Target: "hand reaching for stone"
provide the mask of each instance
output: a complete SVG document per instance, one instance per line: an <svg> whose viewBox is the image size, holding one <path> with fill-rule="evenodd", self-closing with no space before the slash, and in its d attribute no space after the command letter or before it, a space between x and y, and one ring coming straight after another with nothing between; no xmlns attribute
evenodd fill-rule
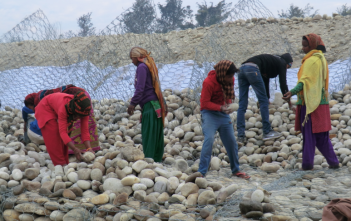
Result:
<svg viewBox="0 0 351 221"><path fill-rule="evenodd" d="M230 114L231 110L229 109L227 105L222 105L221 107L221 111L227 114Z"/></svg>
<svg viewBox="0 0 351 221"><path fill-rule="evenodd" d="M290 100L291 96L292 98L292 94L290 91L288 92L285 94L284 93L284 97L282 99L286 100L286 101Z"/></svg>
<svg viewBox="0 0 351 221"><path fill-rule="evenodd" d="M74 154L77 160L80 162L82 161L83 157L80 149L76 148L73 149L74 153Z"/></svg>

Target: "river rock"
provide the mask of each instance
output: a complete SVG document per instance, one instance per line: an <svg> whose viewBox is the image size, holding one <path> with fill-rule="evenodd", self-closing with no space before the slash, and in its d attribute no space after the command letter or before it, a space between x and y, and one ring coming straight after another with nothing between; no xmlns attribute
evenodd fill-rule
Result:
<svg viewBox="0 0 351 221"><path fill-rule="evenodd" d="M14 169L12 172L12 176L14 180L19 181L23 178L23 176L22 171L18 169Z"/></svg>
<svg viewBox="0 0 351 221"><path fill-rule="evenodd" d="M39 174L40 172L38 168L29 168L25 170L25 174L26 178L30 179L31 180L35 179Z"/></svg>
<svg viewBox="0 0 351 221"><path fill-rule="evenodd" d="M199 191L199 187L196 184L192 183L187 183L183 185L180 190L182 195L186 197L190 195L190 194L197 193Z"/></svg>
<svg viewBox="0 0 351 221"><path fill-rule="evenodd" d="M218 170L220 169L220 165L221 161L218 157L214 157L211 159L210 166L211 164L211 169L214 170Z"/></svg>
<svg viewBox="0 0 351 221"><path fill-rule="evenodd" d="M109 196L106 194L101 194L97 196L96 196L91 199L91 203L93 203L95 205L100 205L105 204L109 202Z"/></svg>
<svg viewBox="0 0 351 221"><path fill-rule="evenodd" d="M101 170L97 168L96 168L92 170L90 176L92 180L101 181L102 179L103 174Z"/></svg>
<svg viewBox="0 0 351 221"><path fill-rule="evenodd" d="M26 189L30 191L37 190L39 190L41 188L41 184L38 182L31 181L25 180L23 180L22 183L25 188Z"/></svg>
<svg viewBox="0 0 351 221"><path fill-rule="evenodd" d="M66 214L63 218L63 221L81 221L88 220L90 217L90 213L86 210L82 208L77 208L79 209L73 209Z"/></svg>
<svg viewBox="0 0 351 221"><path fill-rule="evenodd" d="M27 213L32 213L43 216L44 215L50 215L51 211L48 210L38 204L34 203L22 203L24 204L19 204L14 207L14 210L18 211L16 212Z"/></svg>
<svg viewBox="0 0 351 221"><path fill-rule="evenodd" d="M106 191L111 190L111 191L116 193L119 194L124 192L128 194L129 196L133 191L131 186L124 186L119 179L113 178L109 178L104 181L103 186L104 191Z"/></svg>
<svg viewBox="0 0 351 221"><path fill-rule="evenodd" d="M50 215L50 219L53 220L62 221L64 217L65 213L61 211L57 210L53 211Z"/></svg>
<svg viewBox="0 0 351 221"><path fill-rule="evenodd" d="M134 162L139 160L143 160L145 156L144 157L144 153L140 150L136 148L125 147L127 148L121 148L121 152L124 158L125 159L130 162Z"/></svg>
<svg viewBox="0 0 351 221"><path fill-rule="evenodd" d="M136 183L139 183L140 181L141 180L137 177L133 176L128 176L126 177L121 180L122 185L127 186L131 186Z"/></svg>
<svg viewBox="0 0 351 221"><path fill-rule="evenodd" d="M76 196L70 189L66 189L63 191L63 195L62 193L63 197L64 197L68 199L73 200L77 197Z"/></svg>
<svg viewBox="0 0 351 221"><path fill-rule="evenodd" d="M134 164L133 162L132 169L138 173L140 173L144 168L145 170L145 168L148 164L148 163L142 160L140 160L136 161Z"/></svg>
<svg viewBox="0 0 351 221"><path fill-rule="evenodd" d="M92 162L95 158L95 154L91 152L87 151L89 152L85 152L83 155L83 159L86 161L84 162Z"/></svg>
<svg viewBox="0 0 351 221"><path fill-rule="evenodd" d="M262 202L264 198L264 194L262 190L256 190L252 193L251 198L251 200L254 201L261 203Z"/></svg>
<svg viewBox="0 0 351 221"><path fill-rule="evenodd" d="M269 173L273 173L278 172L276 171L280 169L280 167L278 164L268 163L264 163L260 168L261 170Z"/></svg>
<svg viewBox="0 0 351 221"><path fill-rule="evenodd" d="M125 204L127 202L128 198L129 195L126 193L122 193L120 194L114 199L113 203L114 205L118 205Z"/></svg>
<svg viewBox="0 0 351 221"><path fill-rule="evenodd" d="M215 196L213 191L210 190L206 190L202 192L198 197L198 203L199 205L203 205L214 204L215 202Z"/></svg>
<svg viewBox="0 0 351 221"><path fill-rule="evenodd" d="M82 180L78 180L77 183L78 187L82 189L83 190L87 190L91 188L91 183L90 181Z"/></svg>
<svg viewBox="0 0 351 221"><path fill-rule="evenodd" d="M19 219L20 213L12 209L8 209L4 211L2 215L5 221L18 221Z"/></svg>
<svg viewBox="0 0 351 221"><path fill-rule="evenodd" d="M176 177L170 177L167 182L167 191L169 194L173 194L178 187L179 185L179 179Z"/></svg>

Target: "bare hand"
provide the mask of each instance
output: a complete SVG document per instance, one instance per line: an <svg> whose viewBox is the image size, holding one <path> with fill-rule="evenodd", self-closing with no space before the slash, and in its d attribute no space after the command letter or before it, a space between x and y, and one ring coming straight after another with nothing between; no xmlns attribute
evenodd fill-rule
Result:
<svg viewBox="0 0 351 221"><path fill-rule="evenodd" d="M231 113L230 112L230 110L227 105L222 105L221 107L221 111L227 114Z"/></svg>
<svg viewBox="0 0 351 221"><path fill-rule="evenodd" d="M127 111L129 115L133 115L134 113L135 106L131 105L130 104Z"/></svg>
<svg viewBox="0 0 351 221"><path fill-rule="evenodd" d="M81 153L81 150L77 148L75 148L73 149L74 153L74 154L77 160L80 162L82 161L83 157Z"/></svg>
<svg viewBox="0 0 351 221"><path fill-rule="evenodd" d="M285 94L284 95L283 99L287 101L290 100L291 96L292 98L292 93L290 91Z"/></svg>
<svg viewBox="0 0 351 221"><path fill-rule="evenodd" d="M289 109L292 110L294 113L296 111L296 107L292 105L290 100L288 101Z"/></svg>

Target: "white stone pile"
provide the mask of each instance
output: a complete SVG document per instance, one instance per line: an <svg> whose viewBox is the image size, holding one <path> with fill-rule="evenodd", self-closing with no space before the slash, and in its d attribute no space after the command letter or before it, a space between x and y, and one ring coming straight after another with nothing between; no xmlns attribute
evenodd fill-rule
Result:
<svg viewBox="0 0 351 221"><path fill-rule="evenodd" d="M235 184L225 186L217 182L210 182L198 173L199 159L204 139L201 129L200 105L193 99L188 89L181 91L164 90L164 94L168 108L164 131L165 143L165 151L162 163L157 163L143 155L141 141L140 107L131 117L126 113L116 113L116 109L126 107L129 103L113 99L93 102L95 115L98 125L101 150L94 154L84 153L84 162L75 162L75 157L70 157L70 164L63 167L53 165L44 145L38 146L32 143L25 145L17 140L23 133L23 120L19 110L6 107L4 111L0 111L0 191L9 193L1 195L4 220L38 220L87 220L90 216L97 220L117 221L122 220L195 220L199 217L210 220L226 199L240 187ZM281 132L284 136L274 141L262 141L262 124L259 110L255 102L249 102L248 109L245 115L247 143L239 148L240 165L259 167L261 171L269 173L281 172L285 169L301 168L302 156L302 136L294 131L294 123L295 115L276 94L274 103L270 105L270 121L274 130ZM351 121L349 85L345 85L345 90L331 95L335 100L330 101L332 124L331 139L341 164L347 166L351 166ZM229 159L219 137L213 146L213 156L211 160L210 171L218 171L222 168L229 167ZM317 149L314 163L316 169L327 168L328 163ZM234 111L230 116L235 124L238 104L234 103L230 106ZM252 212L245 209L246 213ZM256 217L259 213L253 213Z"/></svg>

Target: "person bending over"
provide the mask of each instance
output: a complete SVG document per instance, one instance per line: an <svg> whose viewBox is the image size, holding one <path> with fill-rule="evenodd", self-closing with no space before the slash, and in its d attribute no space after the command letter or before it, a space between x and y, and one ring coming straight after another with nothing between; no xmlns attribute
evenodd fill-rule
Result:
<svg viewBox="0 0 351 221"><path fill-rule="evenodd" d="M252 57L247 60L241 65L239 75L238 73L239 91L239 107L237 115L238 142L243 144L246 140L245 135L245 114L248 104L248 93L250 85L251 85L255 92L257 97L261 114L263 127L263 141L280 138L281 134L272 130L269 120L269 100L270 96L269 87L269 79L279 76L280 87L283 95L289 90L286 82L286 75L287 69L291 67L293 62L293 60L289 53L278 56L267 54L263 54ZM289 106L291 107L290 99L289 102Z"/></svg>

